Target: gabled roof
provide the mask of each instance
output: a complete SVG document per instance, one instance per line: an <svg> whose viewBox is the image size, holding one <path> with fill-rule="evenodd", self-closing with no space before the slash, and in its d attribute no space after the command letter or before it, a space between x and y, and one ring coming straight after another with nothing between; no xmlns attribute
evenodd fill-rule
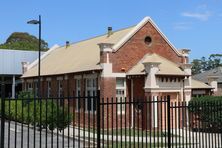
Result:
<svg viewBox="0 0 222 148"><path fill-rule="evenodd" d="M111 36L107 36L107 34L78 42L76 43L71 44L70 46L66 48L66 46L60 47L55 49L51 52L44 58L42 59L41 64L41 76L52 75L66 74L69 73L80 72L94 70L100 70L101 68L99 64L100 58L100 50L98 44L101 43L111 43L115 44L129 32L133 29L133 27L129 27L129 28L124 29L114 32L113 32ZM37 76L37 72L38 70L37 65L33 65L23 76L24 77L30 77Z"/></svg>
<svg viewBox="0 0 222 148"><path fill-rule="evenodd" d="M153 20L149 17L146 17L138 24L123 38L116 44L113 47L114 51L116 51L121 47L134 35L146 24L149 22L151 23L151 24L160 34L171 47L178 56L182 56L182 55L175 47L168 39L158 27Z"/></svg>
<svg viewBox="0 0 222 148"><path fill-rule="evenodd" d="M222 83L222 67L217 67L217 68L207 71L203 72L199 74L194 75L193 78L194 79L207 83L208 83L208 78L213 76L217 76L218 77L217 81L220 83Z"/></svg>
<svg viewBox="0 0 222 148"><path fill-rule="evenodd" d="M191 82L191 88L194 89L212 89L212 87L200 81L192 79Z"/></svg>
<svg viewBox="0 0 222 148"><path fill-rule="evenodd" d="M45 56L41 61L41 74L42 76L63 74L79 72L95 70L101 70L100 61L100 50L98 44L101 43L109 43L113 44L113 52L117 51L125 43L141 28L147 23L150 22L153 26L161 35L165 40L180 57L181 55L177 50L160 30L150 17L145 17L138 25L124 29L114 32L108 37L107 34L99 36L86 40L71 44L68 48L65 46L56 48ZM27 72L22 77L32 77L37 76L37 70L38 72L37 64L32 64Z"/></svg>
<svg viewBox="0 0 222 148"><path fill-rule="evenodd" d="M152 54L146 54L141 61L140 61L133 67L127 72L127 75L144 75L145 73L145 68L143 64L148 62L153 63L153 62L160 63L159 66L159 73L158 71L157 75L188 75L187 73L182 70L178 64L174 63L163 57L154 53Z"/></svg>

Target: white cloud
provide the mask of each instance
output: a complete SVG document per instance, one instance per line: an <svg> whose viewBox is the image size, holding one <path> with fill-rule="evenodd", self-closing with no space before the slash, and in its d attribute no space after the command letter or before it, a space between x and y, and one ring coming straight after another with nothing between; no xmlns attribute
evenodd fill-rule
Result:
<svg viewBox="0 0 222 148"><path fill-rule="evenodd" d="M208 6L207 4L199 4L201 5L197 6L197 9L199 10L203 9L201 10L206 10Z"/></svg>
<svg viewBox="0 0 222 148"><path fill-rule="evenodd" d="M173 24L175 26L173 26L175 30L184 30L191 29L191 23L189 22L180 22Z"/></svg>
<svg viewBox="0 0 222 148"><path fill-rule="evenodd" d="M203 13L197 13L189 12L185 12L181 14L182 16L187 17L193 18L203 21L207 21L212 14L210 13L212 12L207 11Z"/></svg>

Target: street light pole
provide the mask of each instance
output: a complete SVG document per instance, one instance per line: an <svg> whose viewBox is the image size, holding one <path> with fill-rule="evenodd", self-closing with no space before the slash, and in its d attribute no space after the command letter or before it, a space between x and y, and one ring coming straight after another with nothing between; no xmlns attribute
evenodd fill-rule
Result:
<svg viewBox="0 0 222 148"><path fill-rule="evenodd" d="M38 97L40 97L41 93L41 92L40 89L41 91L40 86L41 81L40 78L40 74L41 70L40 72L41 68L41 15L39 15L39 55L38 59L39 57L38 63L39 61L38 68Z"/></svg>
<svg viewBox="0 0 222 148"><path fill-rule="evenodd" d="M38 57L38 91L37 94L39 98L41 94L40 87L40 82L41 84L40 76L41 72L40 74L41 70L40 72L41 68L41 15L39 15L39 20L33 20L26 22L29 24L34 24L34 25L38 24L39 26L39 42Z"/></svg>
<svg viewBox="0 0 222 148"><path fill-rule="evenodd" d="M1 135L0 142L0 147L2 148L4 147L5 133L5 81L4 76L2 76L1 81L1 101L0 99L1 103L1 130L0 137Z"/></svg>

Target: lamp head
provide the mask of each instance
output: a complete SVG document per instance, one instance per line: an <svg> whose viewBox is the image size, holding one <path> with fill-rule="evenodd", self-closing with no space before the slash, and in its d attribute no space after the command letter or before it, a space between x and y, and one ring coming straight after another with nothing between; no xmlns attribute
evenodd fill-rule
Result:
<svg viewBox="0 0 222 148"><path fill-rule="evenodd" d="M40 21L36 20L31 20L26 23L28 24L32 24L37 25L35 24L40 24Z"/></svg>

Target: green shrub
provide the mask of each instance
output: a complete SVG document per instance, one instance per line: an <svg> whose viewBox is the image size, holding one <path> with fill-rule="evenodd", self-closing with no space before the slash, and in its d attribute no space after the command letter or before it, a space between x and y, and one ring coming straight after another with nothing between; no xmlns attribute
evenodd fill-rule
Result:
<svg viewBox="0 0 222 148"><path fill-rule="evenodd" d="M27 99L22 100L20 99L15 100L15 99L11 100L7 99L6 101L5 99L5 115L6 119L11 120L13 120L22 123L35 125L41 128L48 128L51 130L57 129L61 130L67 127L72 121L72 116L71 112L68 111L67 105L61 106L54 100L36 100L32 99L32 100L29 99L27 103ZM1 106L1 101L0 104Z"/></svg>
<svg viewBox="0 0 222 148"><path fill-rule="evenodd" d="M29 91L21 91L20 93L19 91L18 98L27 99L33 99L34 97L34 96L33 92Z"/></svg>
<svg viewBox="0 0 222 148"><path fill-rule="evenodd" d="M221 124L222 126L222 96L217 97L213 96L203 96L205 97L193 98L189 103L188 108L191 114L192 113L199 118L200 123L201 121L202 128L207 129L213 131L219 131L222 129Z"/></svg>

